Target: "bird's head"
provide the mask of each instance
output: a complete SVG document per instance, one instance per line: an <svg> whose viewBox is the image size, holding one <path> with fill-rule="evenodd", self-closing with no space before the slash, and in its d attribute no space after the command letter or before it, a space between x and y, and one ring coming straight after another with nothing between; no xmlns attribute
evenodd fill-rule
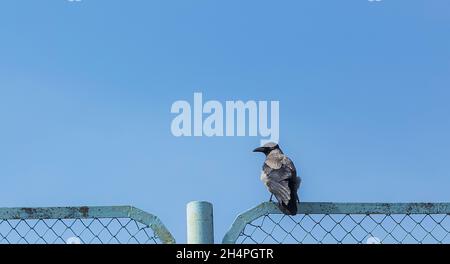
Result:
<svg viewBox="0 0 450 264"><path fill-rule="evenodd" d="M282 152L278 144L271 142L270 142L261 147L259 147L253 150L253 152L261 152L265 154L266 155L270 154L273 151L279 151L281 154Z"/></svg>

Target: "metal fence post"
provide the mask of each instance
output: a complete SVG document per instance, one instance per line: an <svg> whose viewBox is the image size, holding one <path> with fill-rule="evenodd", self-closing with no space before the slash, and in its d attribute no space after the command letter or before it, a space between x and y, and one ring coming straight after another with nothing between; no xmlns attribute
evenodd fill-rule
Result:
<svg viewBox="0 0 450 264"><path fill-rule="evenodd" d="M213 244L214 242L213 215L213 207L211 203L203 201L194 201L187 204L187 244Z"/></svg>

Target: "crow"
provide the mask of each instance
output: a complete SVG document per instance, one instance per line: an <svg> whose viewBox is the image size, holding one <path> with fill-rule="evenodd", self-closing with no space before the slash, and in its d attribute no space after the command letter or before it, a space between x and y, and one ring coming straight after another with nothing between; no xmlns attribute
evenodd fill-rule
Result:
<svg viewBox="0 0 450 264"><path fill-rule="evenodd" d="M301 182L301 178L297 176L297 171L292 161L283 153L278 144L274 143L268 143L263 146L255 149L253 152L261 152L266 155L266 159L264 163L261 176L261 180L265 185L271 194L270 200L271 202L274 194L278 202L278 206L283 213L289 215L297 215L297 203L299 200L297 193Z"/></svg>

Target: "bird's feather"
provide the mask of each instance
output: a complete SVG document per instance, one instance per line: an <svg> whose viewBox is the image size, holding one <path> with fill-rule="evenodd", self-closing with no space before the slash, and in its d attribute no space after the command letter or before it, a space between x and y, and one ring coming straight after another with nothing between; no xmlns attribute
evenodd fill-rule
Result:
<svg viewBox="0 0 450 264"><path fill-rule="evenodd" d="M291 194L290 191L287 181L278 182L272 181L267 182L267 187L270 192L273 193L278 201L283 203L287 205L289 202Z"/></svg>
<svg viewBox="0 0 450 264"><path fill-rule="evenodd" d="M291 192L289 185L289 180L292 175L290 171L283 167L279 169L273 169L266 165L265 164L261 178L261 179L267 187L270 192L274 194L278 201L287 204L290 198Z"/></svg>

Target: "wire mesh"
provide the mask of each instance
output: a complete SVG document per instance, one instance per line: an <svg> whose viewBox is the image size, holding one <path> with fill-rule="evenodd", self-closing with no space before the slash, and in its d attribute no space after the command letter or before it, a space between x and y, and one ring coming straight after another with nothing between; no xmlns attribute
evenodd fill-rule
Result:
<svg viewBox="0 0 450 264"><path fill-rule="evenodd" d="M103 244L156 244L160 241L151 228L141 223L129 218L107 218L103 219L95 218L90 219L26 219L0 220L0 244Z"/></svg>
<svg viewBox="0 0 450 264"><path fill-rule="evenodd" d="M450 243L450 218L448 214L333 214L300 214L293 216L267 213L245 225L237 238L236 243L247 244L281 243L286 244L389 244L445 244Z"/></svg>

